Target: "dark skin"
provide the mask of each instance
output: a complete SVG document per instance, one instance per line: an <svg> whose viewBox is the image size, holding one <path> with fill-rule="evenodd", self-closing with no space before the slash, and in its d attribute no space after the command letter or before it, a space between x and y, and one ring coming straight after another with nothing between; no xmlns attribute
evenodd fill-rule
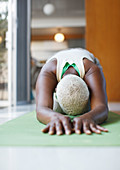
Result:
<svg viewBox="0 0 120 170"><path fill-rule="evenodd" d="M100 134L101 132L102 131L107 132L108 130L100 126L107 118L108 116L108 107L107 102L106 85L104 76L102 70L92 62L91 61L87 59L83 59L84 66L85 70L85 73L84 80L88 86L90 92L91 110L88 112L78 117L75 117L71 123L71 119L67 116L60 113L56 112L53 111L53 94L56 87L58 83L57 81L56 74L57 61L55 58L46 64L44 66L39 74L36 86L36 107L37 119L44 124L46 124L46 127L41 132L48 133L51 135L55 134L60 135L64 134L69 135L74 132L77 134L85 133L89 135L93 133ZM69 69L64 73L63 77L67 75L68 74L73 74L79 76L75 69L73 67L69 67Z"/></svg>

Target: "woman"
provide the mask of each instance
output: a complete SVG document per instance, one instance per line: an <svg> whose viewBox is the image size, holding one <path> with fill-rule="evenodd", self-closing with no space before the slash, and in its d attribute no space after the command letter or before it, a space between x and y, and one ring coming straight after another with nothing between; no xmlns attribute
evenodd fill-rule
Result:
<svg viewBox="0 0 120 170"><path fill-rule="evenodd" d="M80 134L83 132L88 135L92 133L100 134L102 131L107 132L108 130L98 125L102 123L108 118L108 108L107 101L106 86L105 79L102 71L102 67L100 65L98 60L94 57L92 53L91 53L86 50L80 48L71 49L65 50L59 52L49 59L42 69L38 77L36 88L36 107L37 119L41 122L47 125L41 132L48 133L51 135L55 134L59 135L66 134L70 134L74 131L75 133ZM72 122L70 118L66 115L59 112L55 112L53 109L53 94L57 86L62 79L66 76L71 74L83 79L87 85L90 93L90 105L91 109L83 114L76 117L75 116Z"/></svg>

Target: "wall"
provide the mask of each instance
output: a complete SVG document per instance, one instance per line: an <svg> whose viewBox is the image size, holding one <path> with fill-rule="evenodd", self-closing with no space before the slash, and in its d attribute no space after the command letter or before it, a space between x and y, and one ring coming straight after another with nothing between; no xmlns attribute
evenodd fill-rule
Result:
<svg viewBox="0 0 120 170"><path fill-rule="evenodd" d="M86 28L86 48L92 52L93 52L95 56L99 59L101 64L103 67L104 74L106 79L107 87L108 100L111 101L116 101L120 102L120 0L86 0L86 23L87 21Z"/></svg>

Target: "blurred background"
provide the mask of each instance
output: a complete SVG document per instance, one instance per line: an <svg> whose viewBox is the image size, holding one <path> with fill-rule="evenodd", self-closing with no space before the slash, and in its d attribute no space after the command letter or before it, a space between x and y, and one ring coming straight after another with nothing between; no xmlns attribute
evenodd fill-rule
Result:
<svg viewBox="0 0 120 170"><path fill-rule="evenodd" d="M32 3L32 12L31 33L31 47L32 67L32 75L31 80L32 84L33 94L35 97L34 88L35 90L36 79L41 68L44 64L48 58L52 56L58 51L65 49L77 47L85 48L85 28L86 24L85 17L85 1L83 0L76 0L74 1L70 0L68 4L68 0L60 0L62 1L56 0L40 0L42 1L37 0L33 0Z"/></svg>
<svg viewBox="0 0 120 170"><path fill-rule="evenodd" d="M35 86L38 75L42 67L48 59L58 51L70 48L86 48L91 52L100 60L106 80L107 86L108 101L119 103L120 101L120 77L119 75L120 71L119 67L120 59L119 49L120 43L120 36L119 32L120 28L120 0L113 0L99 1L91 0L54 0L0 0L0 108L11 106L21 105L29 103L35 103Z"/></svg>
<svg viewBox="0 0 120 170"><path fill-rule="evenodd" d="M6 1L2 2L1 0L0 2L0 100L1 104L0 105L3 106L8 104L8 75L8 38L7 40L8 36L8 2Z"/></svg>

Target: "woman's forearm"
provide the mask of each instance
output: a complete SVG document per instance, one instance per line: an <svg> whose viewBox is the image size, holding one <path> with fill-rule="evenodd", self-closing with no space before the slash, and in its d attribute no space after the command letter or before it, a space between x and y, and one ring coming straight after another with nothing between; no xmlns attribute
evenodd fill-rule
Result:
<svg viewBox="0 0 120 170"><path fill-rule="evenodd" d="M96 122L96 124L100 124L104 122L106 119L107 121L108 115L108 107L106 105L100 104L102 105L97 106L91 110L87 113L81 116L89 118Z"/></svg>
<svg viewBox="0 0 120 170"><path fill-rule="evenodd" d="M61 114L52 110L51 108L45 107L39 107L39 109L36 109L37 117L37 118L40 122L44 124L48 124L49 122L55 118L60 118L64 116L64 115Z"/></svg>

